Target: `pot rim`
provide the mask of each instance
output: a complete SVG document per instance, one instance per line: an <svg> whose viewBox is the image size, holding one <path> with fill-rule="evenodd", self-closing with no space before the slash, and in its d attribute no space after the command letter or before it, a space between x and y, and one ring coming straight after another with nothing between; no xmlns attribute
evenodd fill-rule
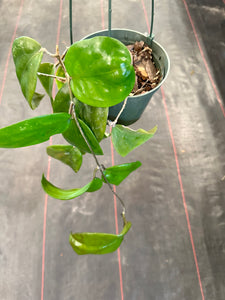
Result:
<svg viewBox="0 0 225 300"><path fill-rule="evenodd" d="M158 46L164 53L167 60L168 66L167 71L163 78L157 86L153 89L143 94L135 95L133 95L127 96L133 98L139 97L153 93L157 91L161 86L167 78L170 70L170 60L168 55L165 49L157 42L153 39L152 42ZM136 33L145 37L145 38L149 38L148 34L141 33L141 32L129 29L123 28L115 28L111 29L111 32L116 31L123 31ZM90 38L91 35L108 32L108 29L104 29L106 30L100 30L89 34L82 38L82 40L85 39Z"/></svg>

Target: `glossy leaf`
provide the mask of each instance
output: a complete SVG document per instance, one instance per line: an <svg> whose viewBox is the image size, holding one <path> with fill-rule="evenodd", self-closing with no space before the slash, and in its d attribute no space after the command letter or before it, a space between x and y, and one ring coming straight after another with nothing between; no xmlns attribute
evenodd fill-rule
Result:
<svg viewBox="0 0 225 300"><path fill-rule="evenodd" d="M113 144L116 150L120 155L124 157L133 150L141 145L151 138L155 133L157 129L157 125L152 129L148 131L142 130L144 129L133 130L128 127L122 126L124 125L116 125L116 126L112 128L112 133L111 135Z"/></svg>
<svg viewBox="0 0 225 300"><path fill-rule="evenodd" d="M134 171L141 166L141 162L140 161L136 161L136 162L127 163L110 167L104 170L103 172L105 176L109 183L116 185L119 185L130 173ZM102 176L102 180L104 181L104 179Z"/></svg>
<svg viewBox="0 0 225 300"><path fill-rule="evenodd" d="M68 86L67 84L64 84L61 89L60 89L56 95L56 96L53 102L53 110L55 113L58 112L67 112L69 111L70 103L70 98Z"/></svg>
<svg viewBox="0 0 225 300"><path fill-rule="evenodd" d="M37 73L43 56L43 52L40 44L36 41L28 37L20 37L15 39L13 43L12 50L13 57L16 69L16 73L23 93L31 108L34 109L37 107L42 97L37 98L37 94L34 100L34 98L37 80Z"/></svg>
<svg viewBox="0 0 225 300"><path fill-rule="evenodd" d="M130 94L135 82L135 73L132 65L130 53L124 44L114 38L100 36L77 42L68 49L64 62L68 73L72 77L71 84L72 91L76 98L85 103L92 106L103 107L109 107L123 101Z"/></svg>
<svg viewBox="0 0 225 300"><path fill-rule="evenodd" d="M62 67L63 66L59 66L56 72L56 76L60 77L64 77L65 79L65 73ZM63 82L56 79L56 82L58 89L61 89L64 84Z"/></svg>
<svg viewBox="0 0 225 300"><path fill-rule="evenodd" d="M91 153L91 152L83 137L82 136L76 123L73 119L68 129L63 133L64 138L71 144L77 147L82 151L86 152ZM79 119L79 123L89 143L93 150L96 155L103 155L103 152L96 138L90 129L83 121Z"/></svg>
<svg viewBox="0 0 225 300"><path fill-rule="evenodd" d="M46 150L48 155L58 160L59 160L65 164L66 164L72 168L75 172L78 172L82 164L82 155L78 148L75 147L70 145L50 145L52 146L48 146Z"/></svg>
<svg viewBox="0 0 225 300"><path fill-rule="evenodd" d="M41 93L34 92L32 100L32 109L35 109L40 103L44 96L44 94L39 94Z"/></svg>
<svg viewBox="0 0 225 300"><path fill-rule="evenodd" d="M57 114L54 114L36 117L22 121L18 123L5 127L0 129L0 147L5 148L15 148L28 146L38 144L46 141L53 135L57 134L62 133L69 127L70 121L70 115L65 113L61 113Z"/></svg>
<svg viewBox="0 0 225 300"><path fill-rule="evenodd" d="M75 105L76 112L78 117L86 123L90 128L99 142L103 139L105 132L107 123L108 115L108 107L97 107L91 106L81 102L77 99Z"/></svg>
<svg viewBox="0 0 225 300"><path fill-rule="evenodd" d="M72 247L76 253L80 255L91 254L105 254L113 252L118 249L122 242L125 235L129 230L131 226L131 222L127 222L123 229L123 230L120 235L111 234L103 233L87 233L89 232L83 233L71 233L70 236L69 241Z"/></svg>
<svg viewBox="0 0 225 300"><path fill-rule="evenodd" d="M42 75L38 75L38 77L45 90L50 98L51 100L52 98L52 94L53 80L55 80L51 77L46 76ZM39 67L38 72L50 75L54 75L54 65L50 63L42 63Z"/></svg>
<svg viewBox="0 0 225 300"><path fill-rule="evenodd" d="M91 192L96 191L96 190L101 188L102 186L102 180L99 178L94 178L91 182L87 184L83 187L82 188L70 189L62 189L55 186L46 179L44 175L43 174L41 183L44 190L48 195L54 198L62 200L70 200L75 198L85 193L86 192Z"/></svg>

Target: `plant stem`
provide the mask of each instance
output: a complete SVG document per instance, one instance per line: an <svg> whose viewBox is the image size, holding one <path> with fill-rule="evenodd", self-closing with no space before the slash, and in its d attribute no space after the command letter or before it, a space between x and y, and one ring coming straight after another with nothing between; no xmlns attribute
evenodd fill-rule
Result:
<svg viewBox="0 0 225 300"><path fill-rule="evenodd" d="M65 77L61 77L54 75L44 73L38 72L37 71L37 75L42 76L44 76L54 78L60 81L65 83L66 82L66 78Z"/></svg>
<svg viewBox="0 0 225 300"><path fill-rule="evenodd" d="M103 171L105 170L104 166L100 164L95 154L86 137L80 125L76 115L74 107L74 104L71 99L72 107L72 116L75 121L78 128L81 134L92 154L98 167L98 168L102 175L104 179L104 180L110 189L113 194L117 197L121 204L123 208L123 210L122 214L125 215L125 211L126 211L124 202L123 201L114 190L112 186L108 181ZM72 92L70 87L69 85L70 95L72 95Z"/></svg>
<svg viewBox="0 0 225 300"><path fill-rule="evenodd" d="M109 121L109 125L112 127L116 127L115 126L120 116L125 108L125 107L127 103L127 99L128 99L127 97L124 101L123 105L121 109L116 117L114 121L110 122Z"/></svg>
<svg viewBox="0 0 225 300"><path fill-rule="evenodd" d="M120 202L123 209L122 214L123 219L125 216L125 212L126 210L125 205L123 201L114 190L112 186L108 181L103 171L105 170L104 166L100 164L93 150L84 133L80 125L77 117L75 111L75 106L73 100L73 96L72 91L70 85L71 78L67 72L61 56L60 57L58 46L56 46L56 53L54 57L56 57L57 58L65 73L66 78L66 82L68 85L69 92L70 96L70 105L69 112L74 120L81 134L91 153L95 160L97 166L101 173L104 180L110 189L111 191L117 198ZM124 108L125 106L127 104L124 104ZM126 100L123 102L126 102L127 98Z"/></svg>

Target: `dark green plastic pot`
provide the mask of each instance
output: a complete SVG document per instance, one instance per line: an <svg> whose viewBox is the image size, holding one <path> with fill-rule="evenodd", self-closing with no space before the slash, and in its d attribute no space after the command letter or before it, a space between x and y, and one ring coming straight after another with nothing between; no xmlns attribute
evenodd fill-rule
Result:
<svg viewBox="0 0 225 300"><path fill-rule="evenodd" d="M161 81L155 88L150 91L140 95L133 96L129 96L127 102L126 106L119 118L117 123L125 125L129 125L137 121L141 116L149 102L154 93L158 90L165 80L169 72L170 64L168 55L161 45L154 41L155 40L151 41L150 38L141 33L132 30L122 29L111 29L111 37L118 39L120 41L126 45L131 44L137 41L143 41L151 47L152 49L153 58L157 68L159 68L162 75ZM123 102L109 108L109 119L113 121L116 117L122 108ZM102 31L98 31L83 38L85 39L92 38L96 36L108 36L108 30L104 30Z"/></svg>

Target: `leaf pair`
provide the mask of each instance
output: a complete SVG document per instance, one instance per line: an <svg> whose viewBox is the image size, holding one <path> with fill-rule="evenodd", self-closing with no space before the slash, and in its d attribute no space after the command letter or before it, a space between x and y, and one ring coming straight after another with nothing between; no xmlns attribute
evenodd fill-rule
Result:
<svg viewBox="0 0 225 300"><path fill-rule="evenodd" d="M93 192L99 190L102 186L103 182L105 182L105 180L103 176L101 179L96 177L90 182L83 187L82 188L70 189L62 189L54 185L47 180L43 174L41 183L44 190L48 195L54 198L62 200L70 200L75 198L85 193L86 192ZM139 167L141 166L141 163L138 161L134 162L133 162L115 166L111 167L108 168L103 171L105 177L110 184L113 184L118 185L131 173Z"/></svg>

